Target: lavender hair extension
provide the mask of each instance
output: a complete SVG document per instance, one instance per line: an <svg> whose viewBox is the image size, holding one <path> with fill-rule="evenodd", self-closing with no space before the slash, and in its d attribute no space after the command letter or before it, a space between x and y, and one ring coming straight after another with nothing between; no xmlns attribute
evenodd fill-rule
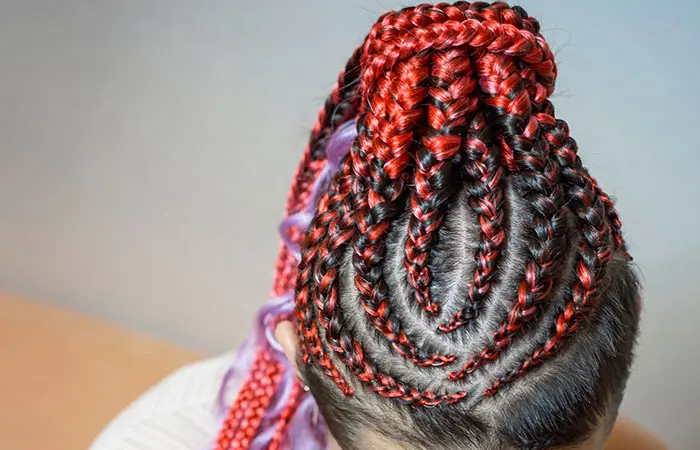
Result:
<svg viewBox="0 0 700 450"><path fill-rule="evenodd" d="M217 399L220 418L222 421L230 406L226 404L226 392L231 388L238 388L249 369L254 355L258 349L267 347L277 360L285 364L286 369L278 391L263 419L259 432L250 445L250 450L260 450L267 448L275 431L275 422L288 402L296 376L291 364L287 359L274 335L274 327L277 318L289 315L295 308L294 293L291 291L281 296L269 300L258 312L251 335L246 340L236 351L232 361L222 380ZM298 261L300 257L300 246L290 240L288 230L292 227L303 230L307 229L312 219L320 199L327 191L330 181L337 171L340 162L348 153L357 133L355 119L341 124L329 140L326 150L327 164L315 182L307 208L293 215L286 217L281 223L279 229L283 241ZM325 450L327 446L325 424L319 413L314 398L307 392L303 397L289 428L291 448L302 448L306 450Z"/></svg>

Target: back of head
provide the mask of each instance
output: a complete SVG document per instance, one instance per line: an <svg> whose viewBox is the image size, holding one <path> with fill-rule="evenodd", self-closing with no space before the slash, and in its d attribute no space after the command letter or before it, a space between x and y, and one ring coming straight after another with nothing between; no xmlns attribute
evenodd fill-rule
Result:
<svg viewBox="0 0 700 450"><path fill-rule="evenodd" d="M637 281L621 235L621 224L611 201L584 167L566 123L556 118L549 97L554 91L556 68L552 52L539 32L539 24L521 8L495 4L459 2L455 4L423 5L383 15L352 57L332 98L333 113L352 123L357 135L321 201L304 241L296 289L296 303L303 375L335 437L344 449L367 448L371 439L413 449L498 448L547 448L577 444L614 419L629 371L639 318Z"/></svg>

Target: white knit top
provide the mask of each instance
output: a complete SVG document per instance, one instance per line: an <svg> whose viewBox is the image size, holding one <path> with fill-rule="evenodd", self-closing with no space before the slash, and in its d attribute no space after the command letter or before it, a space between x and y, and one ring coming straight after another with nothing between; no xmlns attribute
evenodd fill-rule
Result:
<svg viewBox="0 0 700 450"><path fill-rule="evenodd" d="M151 388L109 423L92 444L89 450L204 450L210 447L218 433L221 422L217 396L224 376L232 360L233 354L226 354L221 356L186 366L176 371ZM231 404L235 396L235 387L224 393L227 404Z"/></svg>

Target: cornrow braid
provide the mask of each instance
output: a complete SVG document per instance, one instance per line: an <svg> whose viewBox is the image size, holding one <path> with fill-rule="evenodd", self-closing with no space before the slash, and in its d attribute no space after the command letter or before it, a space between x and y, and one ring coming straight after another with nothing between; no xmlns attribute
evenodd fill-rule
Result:
<svg viewBox="0 0 700 450"><path fill-rule="evenodd" d="M578 155L578 148L574 139L569 136L568 124L558 119L548 135L557 164L561 167L562 177L565 181L567 202L576 216L581 227L583 239L579 246L575 269L576 279L563 312L557 317L553 333L543 346L539 348L519 366L497 381L485 391L484 395L491 396L503 385L512 381L557 353L565 342L565 338L579 327L586 317L586 313L594 306L599 298L598 283L605 275L605 266L612 257L616 245L619 246L617 231L611 228L605 217L611 218L614 224L619 223L616 214L612 215L606 204L608 197L604 195L605 201L599 194L600 190L596 182L589 176ZM546 116L545 120L551 123L555 118ZM548 111L554 112L550 105Z"/></svg>
<svg viewBox="0 0 700 450"><path fill-rule="evenodd" d="M289 192L286 209L288 215L296 214L308 205L313 185L325 163L325 148L329 138L340 125L356 115L359 107L357 92L360 72L359 71L362 49L358 47L353 53L349 59L344 70L340 72L336 83L320 111L316 122L312 127L307 146L295 174L293 183ZM281 249L276 268L276 274L273 284L273 296L278 296L294 288L297 272L297 261L292 253L283 245ZM301 230L291 230L293 240L301 240Z"/></svg>
<svg viewBox="0 0 700 450"><path fill-rule="evenodd" d="M476 84L473 76L467 47L435 52L432 57L431 84L428 95L427 130L415 155L416 170L414 187L410 201L411 216L408 226L408 237L405 249L405 263L408 274L408 281L415 291L417 303L426 311L435 316L439 314L439 305L431 300L429 289L431 279L428 265L428 254L434 242L435 235L443 220L445 207L457 184L452 179L460 165L462 143L462 136L467 128L469 116L477 108L477 98L472 94Z"/></svg>
<svg viewBox="0 0 700 450"><path fill-rule="evenodd" d="M532 111L531 100L537 102L539 92L552 92L549 76L554 65L540 64L544 76L538 77L534 72L528 73L528 78L522 77L527 71L520 72L512 58L507 56L488 54L479 60L479 69L483 76L482 87L491 96L484 101L492 107L498 126L502 128L502 144L513 157L519 171L514 178L519 192L525 198L530 210L531 236L528 240L529 259L525 263L525 273L518 286L517 297L509 313L494 335L493 343L468 360L461 369L450 374L450 380L459 380L479 367L483 362L495 359L510 343L514 335L520 331L525 324L536 317L538 310L537 305L546 300L552 289L554 279L552 270L565 247L564 233L566 222L563 193L559 178L561 170L548 155L549 147L546 141L540 139L540 126Z"/></svg>
<svg viewBox="0 0 700 450"><path fill-rule="evenodd" d="M369 195L356 197L359 201L359 214L353 211L355 206L349 196L351 192L368 189L363 183L348 184L346 167L341 167L334 186L330 190L328 204L321 202L317 218L310 228L306 244L308 248L314 248L320 253L308 252L302 261L302 268L309 259L320 258L313 277L318 283L314 297L319 313L319 321L325 330L328 345L340 356L347 355L348 351L341 337L338 303L337 270L342 258L344 247L356 234L351 219L356 221L359 236L354 243L353 260L356 271L355 283L368 318L375 328L389 340L395 350L417 364L425 366L436 366L451 362L454 356L424 355L418 354L413 344L397 322L390 320L391 312L387 299L386 286L382 279L381 271L373 267L379 259L374 257L373 252L382 252L381 243L373 244L387 231L388 219L392 213L392 202L396 202L403 189L401 179L392 187L391 175L384 173L384 166L400 175L407 162L406 152L412 141L410 134L400 131L381 130L373 129L371 133L382 133L405 148L382 149L372 158L361 158L355 170L362 175L366 172L374 182L369 184ZM382 99L377 101L377 106L373 111L376 115L393 107L401 112L395 115L396 123L409 124L419 119L421 113L414 108L425 96L424 89L415 89L399 101L400 105L385 105ZM322 348L316 347L317 357L328 375L347 391L346 383L340 379ZM317 333L309 322L310 315L304 317L300 314L304 324L300 333L306 333L309 340L316 341ZM297 284L307 286L311 274L303 271ZM415 70L426 63L419 61L409 61L410 68ZM313 239L324 235L325 240L314 246ZM382 160L392 154L398 157L390 162ZM373 119L369 118L358 122L373 124ZM399 77L399 83L411 82ZM415 73L407 68L404 73L411 74ZM382 195L390 197L382 202ZM303 289L300 295L309 295ZM405 134L402 139L394 138ZM328 211L327 205L334 205Z"/></svg>
<svg viewBox="0 0 700 450"><path fill-rule="evenodd" d="M345 70L340 73L338 80L320 113L317 121L312 129L307 148L297 171L296 180L290 191L287 209L289 214L293 214L305 207L308 202L314 180L318 177L318 169L314 170L314 162L325 157L325 146L331 134L344 122L357 113L359 103L356 93L362 49L358 47L348 61ZM292 288L295 279L297 275L297 261L288 249L283 246L278 263L277 275L274 285L275 294L279 294ZM310 317L298 314L297 324L300 330L306 326L315 328ZM320 346L317 334L310 333L310 341L317 350ZM299 191L306 192L300 196ZM305 350L305 343L301 343ZM302 354L308 354L307 350Z"/></svg>
<svg viewBox="0 0 700 450"><path fill-rule="evenodd" d="M502 146L503 161L501 161L501 152L492 150L491 137L492 132L480 116L472 131L473 136L467 143L467 153L474 162L466 166L470 181L468 188L470 196L469 203L478 216L481 229L477 251L475 255L475 268L472 281L468 289L468 297L464 305L445 323L440 325L439 330L445 333L455 331L475 317L479 305L488 293L496 273L496 265L500 251L505 239L503 202L504 198L503 187L501 182L503 175L502 162L506 162L510 169L517 170L513 157L511 148L507 145ZM525 11L518 7L510 8L506 3L495 3L491 5L479 2L471 4L459 1L456 6L477 11L485 17L511 24L533 33L539 33L539 25L537 21L529 17ZM482 89L489 90L488 83Z"/></svg>
<svg viewBox="0 0 700 450"><path fill-rule="evenodd" d="M347 396L356 395L358 387L415 406L436 406L494 394L499 388L556 353L597 302L597 283L615 248L624 249L620 222L611 200L583 168L565 123L555 118L550 101L557 73L553 53L539 33L539 23L520 9L501 4L459 2L455 4L422 5L383 15L362 44L356 123L357 137L320 203L303 243L295 296L302 360L307 367L317 366ZM486 372L475 379L468 376L506 353L518 335L532 336L529 330L547 326L539 317L550 317L564 289L571 298L556 320L555 332L534 356L493 378ZM450 212L459 208L461 199L478 224L472 255L471 279L445 286L445 281L458 272L440 273L462 257L463 246L449 237L466 227L444 226ZM571 264L569 239L574 221L580 224L581 241L576 262ZM438 296L463 296L457 308L433 297L435 285ZM570 288L561 283L571 265L575 282ZM499 268L507 243L508 264ZM397 248L400 253L401 269L394 267ZM477 331L483 334L477 340L467 336ZM356 307L345 295L358 297ZM488 301L495 296L506 297L496 302ZM471 321L474 326L456 333ZM518 236L506 238L509 230ZM458 368L447 367L458 360Z"/></svg>
<svg viewBox="0 0 700 450"><path fill-rule="evenodd" d="M379 372L364 358L361 346L343 326L344 322L338 299L338 272L346 246L351 248L356 288L368 320L391 344L395 351L421 366L441 366L454 361L455 355L421 352L402 329L398 317L393 316L388 291L380 264L385 257L384 238L391 224L404 209L403 196L407 177L414 177L418 197L423 199L438 198L444 203L446 195L427 196L423 189L427 174L433 175L424 159L433 164L456 154L461 147L461 141L444 154L436 146L430 153L430 136L421 142L428 152L416 151L414 131L426 113L420 106L427 98L428 64L444 61L438 56L428 60L428 50L432 48L438 55L452 48L480 53L477 65L491 55L506 53L523 57L532 67L527 75L550 84L554 78L551 52L527 30L536 28L530 21L516 20L512 14L491 14L498 22L478 16L480 6L474 11L468 9L467 4L421 7L383 16L365 41L361 78L362 112L358 121L358 139L346 164L352 165L351 171L341 170L330 188L329 201L323 201L307 235L297 285L297 304L304 361L316 360L330 378L349 396L353 391L337 369L321 342L319 326L324 330L326 346L371 390L383 395L422 405L433 405L465 398L467 394L463 390L453 394L422 392L397 381L387 374ZM503 121L518 133L519 139L531 141L537 136L531 122L515 116L527 113L529 92L523 87L516 100L505 105L498 105L498 100L507 99L507 94L495 95L494 108L504 107L512 121L517 119L528 126ZM534 281L530 271L545 272L548 264L543 255L550 255L547 248L541 250L524 281L533 293L520 299L520 308L529 314L534 297L546 295L546 273ZM543 163L516 138L510 145L525 168L534 172L544 170ZM546 172L534 182L551 182L557 173ZM408 164L413 153L417 168L414 173ZM550 203L546 203L536 211L548 214ZM456 115L459 125L469 110L468 106L464 113ZM415 242L417 228L414 221L410 226ZM543 227L556 237L556 226ZM509 333L518 325L516 319L511 319ZM517 34L514 23L527 29ZM459 105L475 105L473 99ZM345 225L354 221L355 230ZM504 335L499 339L504 342L511 337ZM435 77L439 89L442 79ZM425 302L423 306L431 310L430 303ZM549 94L553 88L548 85L545 89ZM500 76L496 67L494 77ZM502 83L508 88L508 79ZM412 261L408 260L409 273Z"/></svg>
<svg viewBox="0 0 700 450"><path fill-rule="evenodd" d="M303 362L307 363L312 356L323 369L327 376L336 381L347 395L351 394L352 390L342 377L330 359L323 345L316 320L317 318L326 331L327 338L331 340L333 335L329 330L334 318L327 314L319 314L314 318L312 302L308 301L312 299L318 308L327 308L320 297L320 286L316 291L312 290L313 282L324 282L325 290L332 288L332 284L327 283L336 272L336 267L330 268L331 272L325 279L320 279L313 271L314 267L313 263L322 257L330 262L329 251L325 241L329 228L337 229L337 221L341 218L339 212L348 210L348 198L349 164L341 165L327 196L323 197L319 205L319 211L311 225L305 239L305 246L311 250L303 252L296 291L296 310L299 335L305 337L301 341L301 348ZM333 297L329 298L332 310L337 298L333 290ZM345 231L345 239L352 236L351 232ZM330 255L337 257L337 250Z"/></svg>
<svg viewBox="0 0 700 450"><path fill-rule="evenodd" d="M614 394L624 389L639 318L638 283L624 241L620 219L613 202L583 165L566 123L556 118L551 102L557 71L552 52L541 35L539 23L518 6L460 1L453 4L421 5L382 15L346 65L315 123L288 197L287 216L280 227L284 243L278 260L273 299L260 311L253 336L237 357L249 373L213 447L217 449L301 448L319 450L327 446L325 423L343 448L363 448L356 433L358 425L415 448L447 449L465 445L488 448L548 448L568 445L589 435ZM274 337L275 323L294 317L300 347L301 375L313 396L299 384ZM590 372L562 380L561 371L579 367L590 368ZM525 384L514 383L540 367ZM495 396L505 385L512 395ZM379 411L385 419L378 425L374 419ZM558 364L544 364L556 356Z"/></svg>
<svg viewBox="0 0 700 450"><path fill-rule="evenodd" d="M607 217L612 226L612 231L615 242L616 248L626 252L627 250L622 233L622 223L613 201L600 187L596 179L589 176L589 178L593 185L597 196L605 206ZM631 259L630 255L626 256Z"/></svg>
<svg viewBox="0 0 700 450"><path fill-rule="evenodd" d="M542 134L552 146L562 152L566 152L569 159L574 161L585 171L577 154L571 154L571 149L565 147L566 139L569 139L569 128L567 123L563 121L554 119L554 108L550 101L543 102L541 113L538 116L538 120L548 129ZM611 226L616 248L626 252L626 246L622 234L622 223L612 200L602 189L599 185L596 179L588 175L596 195L605 206L607 219Z"/></svg>
<svg viewBox="0 0 700 450"><path fill-rule="evenodd" d="M299 329L301 340L309 342L304 351L303 361L307 362L312 358L317 362L327 376L337 384L346 396L354 395L354 391L337 369L323 345L318 328L310 313L311 307L315 306L319 323L323 326L328 346L336 355L360 380L369 385L369 389L381 395L400 399L405 402L420 405L436 405L442 403L453 403L464 397L467 393L462 392L440 396L432 393L422 393L396 381L392 376L381 374L377 376L377 370L364 359L361 346L340 325L343 321L341 312L337 305L338 300L337 283L337 271L343 253L339 250L352 235L345 232L328 241L330 245L320 249L318 254L312 251L305 252L300 266L306 265L315 260L323 272L314 276L308 273L308 266L300 273L297 292L297 315L299 322L303 324ZM314 220L307 235L306 245L312 245L316 237L331 230L347 230L354 231L353 227L340 227L351 216L347 195L343 196L342 191L348 190L346 182L350 165L346 160L333 183L338 189L331 187L328 197L323 198L318 210L327 212L318 214ZM308 285L315 279L317 283L313 304L307 301L311 295ZM340 214L328 211L330 203L335 205Z"/></svg>
<svg viewBox="0 0 700 450"><path fill-rule="evenodd" d="M269 443L270 448L278 448L283 445L287 437L287 430L297 411L297 404L303 395L298 382L286 367L281 355L266 347L260 348L250 345L239 350L235 362L226 377L223 386L227 384L231 374L247 365L250 376L242 382L236 401L223 421L219 437L213 448L227 450L231 448L246 449L264 426L273 431ZM320 112L310 134L308 144L296 172L288 197L287 212L289 216L300 212L309 206L316 181L326 165L326 148L329 139L339 126L356 115L359 106L357 92L362 49L358 48L349 59L345 68L338 76L338 80ZM278 257L273 285L273 297L280 297L293 289L297 274L297 260L293 252L283 244ZM270 420L267 409L274 401L286 403L279 415ZM280 398L278 391L282 382L292 386L289 398ZM303 230L293 228L287 231L290 241L300 240ZM290 317L288 312L267 326L273 328L278 321ZM262 391L258 381L264 379L270 380ZM253 399L259 407L248 407ZM255 355L246 354L255 347Z"/></svg>
<svg viewBox="0 0 700 450"><path fill-rule="evenodd" d="M385 48L374 48L373 44L384 41L380 39L372 42L369 38L365 45L365 58L375 50L378 55L376 59L377 63L373 63L367 71L363 70L363 89L369 90L373 87L374 80L369 78L370 74L375 75L380 73L377 69L383 62L385 71L389 71L399 58L401 53L408 53L407 48L415 47L415 51L420 55L424 48L433 45L435 49L439 49L443 46L451 46L458 47L462 45L460 40L468 41L471 36L472 42L481 45L483 41L470 35L470 29L462 27L461 25L470 24L483 33L483 37L490 38L491 28L480 28L481 23L468 21L464 22L451 22L449 19L459 16L464 12L457 7L442 4L435 8L429 7L425 10L417 11L417 17L412 10L405 10L409 18L409 29L413 25L428 25L417 29L408 35L401 48L394 48L390 45ZM432 27L425 22L426 17L438 21L448 20L439 24L442 25L450 24L454 27ZM523 47L505 39L501 44L507 47L511 44L510 51L514 52L523 51L518 47ZM535 46L533 60L546 54ZM386 17L379 22L393 29L394 24ZM540 62L540 71L552 70L546 62ZM381 92L386 91L380 83L383 79L381 76L376 88ZM383 293L384 289L380 285L375 287L375 292ZM427 33L422 43L419 38L422 31ZM375 112L374 104L370 102L370 111ZM449 354L450 362L454 360L454 356ZM377 144L379 140L375 139L370 143ZM444 7L446 11L441 11L439 7ZM419 178L417 177L416 184L419 185ZM489 49L497 50L496 46ZM467 4L460 4L463 8ZM370 38L374 35L370 32ZM360 218L359 224L363 223ZM359 284L357 289L361 290ZM355 267L357 273L358 267Z"/></svg>
<svg viewBox="0 0 700 450"><path fill-rule="evenodd" d="M448 333L456 330L467 323L476 316L478 306L488 293L493 279L496 273L496 266L500 250L505 240L504 219L505 215L504 196L502 184L503 171L498 152L493 147L490 130L486 125L483 115L479 114L472 123L465 148L469 161L466 165L467 179L466 188L469 195L469 205L478 216L480 230L477 250L474 257L475 265L473 279L468 288L468 297L465 303L447 322L438 326L441 332Z"/></svg>
<svg viewBox="0 0 700 450"><path fill-rule="evenodd" d="M385 253L384 240L390 224L403 210L403 203L399 201L404 193L404 173L410 159L409 152L415 149L414 130L425 113L424 109L419 107L426 99L429 90L424 86L429 75L427 57L421 56L397 64L395 76L385 75L379 82L376 96L368 96L369 108L359 122L368 124L360 140L360 146L372 155L369 160L367 170L363 167L354 173L357 176L368 170L369 178L363 192L356 193L359 203L355 218L358 234L353 243L353 264L355 271L355 284L367 316L376 329L386 337L396 351L420 366L440 366L454 361L454 355L420 354L412 341L401 328L401 322L392 313L388 290L380 265ZM420 160L416 185L426 181L421 178ZM393 93L400 92L396 97L383 95L386 92ZM423 307L431 311L430 304L425 303ZM454 152L458 147L448 150Z"/></svg>

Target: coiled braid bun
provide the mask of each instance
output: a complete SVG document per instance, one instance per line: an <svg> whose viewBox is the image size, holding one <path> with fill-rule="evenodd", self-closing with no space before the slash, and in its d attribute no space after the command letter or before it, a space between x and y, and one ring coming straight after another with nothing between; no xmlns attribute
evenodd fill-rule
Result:
<svg viewBox="0 0 700 450"><path fill-rule="evenodd" d="M506 4L460 3L419 6L385 14L375 24L346 71L355 72L360 84L353 92L357 136L334 177L305 236L296 287L296 311L304 374L333 432L351 448L351 435L361 422L397 439L432 448L453 448L458 441L497 449L500 444L536 448L582 439L618 401L628 374L638 321L637 284L621 234L621 225L613 204L584 167L566 122L556 118L549 98L554 89L557 71L552 51L540 33L540 25L521 8ZM377 410L387 419L376 424Z"/></svg>

